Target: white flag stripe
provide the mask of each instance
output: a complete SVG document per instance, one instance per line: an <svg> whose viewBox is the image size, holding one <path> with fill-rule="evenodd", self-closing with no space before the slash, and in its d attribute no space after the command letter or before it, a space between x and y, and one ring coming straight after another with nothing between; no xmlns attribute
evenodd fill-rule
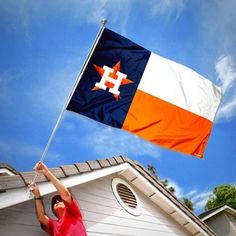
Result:
<svg viewBox="0 0 236 236"><path fill-rule="evenodd" d="M145 69L139 85L138 89L143 91L168 102L205 118L213 122L215 115L216 111L220 102L221 96L221 89L205 78L189 68L177 63L167 59L159 56L153 53L152 52Z"/></svg>

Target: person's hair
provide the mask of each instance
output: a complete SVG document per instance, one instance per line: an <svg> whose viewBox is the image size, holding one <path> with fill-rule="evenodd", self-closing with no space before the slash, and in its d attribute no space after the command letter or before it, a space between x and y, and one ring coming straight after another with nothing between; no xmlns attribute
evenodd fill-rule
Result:
<svg viewBox="0 0 236 236"><path fill-rule="evenodd" d="M54 215L57 216L55 213L54 208L55 203L59 200L60 202L62 199L60 195L55 195L52 197L51 204L51 209Z"/></svg>

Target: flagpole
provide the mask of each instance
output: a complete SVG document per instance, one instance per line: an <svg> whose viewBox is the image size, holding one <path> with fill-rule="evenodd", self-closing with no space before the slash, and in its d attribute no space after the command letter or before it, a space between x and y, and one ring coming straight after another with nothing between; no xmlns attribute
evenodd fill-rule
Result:
<svg viewBox="0 0 236 236"><path fill-rule="evenodd" d="M85 60L79 73L78 72L77 78L73 86L69 96L61 111L57 121L51 134L43 153L41 157L40 162L43 162L47 153L54 136L56 132L64 114L69 103L81 78L88 63L91 57L100 38L105 28L107 21L108 20L104 19L101 21L101 25L99 30L93 43ZM35 183L35 182L37 178L37 173L36 173L32 182Z"/></svg>

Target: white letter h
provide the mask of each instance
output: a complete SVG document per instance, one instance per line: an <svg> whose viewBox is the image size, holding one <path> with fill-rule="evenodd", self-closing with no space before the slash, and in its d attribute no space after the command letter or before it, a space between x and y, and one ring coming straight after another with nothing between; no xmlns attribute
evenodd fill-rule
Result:
<svg viewBox="0 0 236 236"><path fill-rule="evenodd" d="M128 76L118 71L116 73L117 79L115 79L109 76L110 73L114 72L114 69L104 65L103 67L104 71L103 75L100 81L95 84L95 87L97 87L101 89L106 90L108 88L109 88L109 92L115 95L119 96L120 92L119 90L118 90L122 82L122 80L126 78ZM106 85L106 82L109 82L115 86L111 87L110 87Z"/></svg>

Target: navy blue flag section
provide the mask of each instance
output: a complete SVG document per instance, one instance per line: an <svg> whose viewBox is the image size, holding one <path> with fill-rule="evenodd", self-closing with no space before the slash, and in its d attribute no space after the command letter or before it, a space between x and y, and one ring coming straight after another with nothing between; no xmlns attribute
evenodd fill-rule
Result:
<svg viewBox="0 0 236 236"><path fill-rule="evenodd" d="M81 78L69 103L66 109L83 115L113 127L121 128L123 124L130 106L145 68L151 53L151 52L120 35L106 28L105 28ZM112 68L115 73L118 71L127 79L122 78L123 82L119 85L119 95L109 91L114 85L111 80L110 84L107 80L104 84L108 87L101 89L95 85L100 82L104 71L103 66L109 67L111 72ZM115 74L113 78L117 77Z"/></svg>

